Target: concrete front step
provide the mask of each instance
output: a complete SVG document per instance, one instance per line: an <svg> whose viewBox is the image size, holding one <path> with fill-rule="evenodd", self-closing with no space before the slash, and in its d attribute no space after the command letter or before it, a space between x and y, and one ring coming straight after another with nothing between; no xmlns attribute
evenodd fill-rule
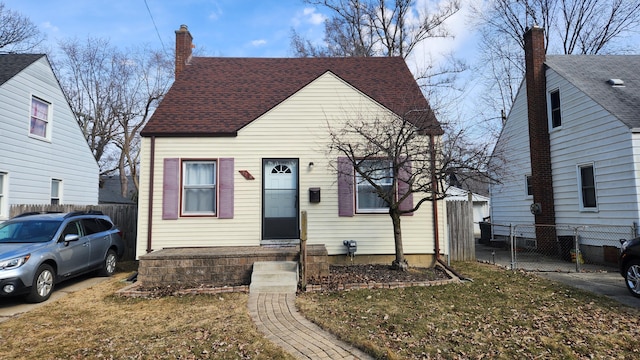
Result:
<svg viewBox="0 0 640 360"><path fill-rule="evenodd" d="M298 264L294 261L274 261L270 262L254 262L250 287L250 293L287 293L296 292L298 279Z"/></svg>

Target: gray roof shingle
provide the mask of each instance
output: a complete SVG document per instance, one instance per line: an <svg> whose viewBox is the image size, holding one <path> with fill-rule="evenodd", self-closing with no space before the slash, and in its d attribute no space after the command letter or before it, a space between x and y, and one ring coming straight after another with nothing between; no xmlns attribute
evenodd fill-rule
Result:
<svg viewBox="0 0 640 360"><path fill-rule="evenodd" d="M631 129L640 128L640 55L548 55L545 64L574 85L593 100L619 119ZM624 81L624 87L614 87L607 81L611 79L620 79Z"/></svg>
<svg viewBox="0 0 640 360"><path fill-rule="evenodd" d="M2 85L7 81L16 75L24 69L45 55L43 54L0 54L0 85Z"/></svg>

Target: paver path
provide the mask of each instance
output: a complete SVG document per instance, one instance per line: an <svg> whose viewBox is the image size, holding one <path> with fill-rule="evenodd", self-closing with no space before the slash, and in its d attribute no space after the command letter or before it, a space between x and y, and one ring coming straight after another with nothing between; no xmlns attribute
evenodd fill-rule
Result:
<svg viewBox="0 0 640 360"><path fill-rule="evenodd" d="M278 345L297 358L302 359L373 359L372 357L352 346L339 340L332 334L325 331L302 316L295 307L295 293L250 293L248 303L249 313L260 331L271 341Z"/></svg>

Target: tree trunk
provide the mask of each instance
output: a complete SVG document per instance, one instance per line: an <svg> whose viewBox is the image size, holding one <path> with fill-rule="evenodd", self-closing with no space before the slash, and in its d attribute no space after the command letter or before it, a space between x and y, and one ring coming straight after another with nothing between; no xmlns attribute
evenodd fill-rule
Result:
<svg viewBox="0 0 640 360"><path fill-rule="evenodd" d="M392 219L393 225L394 238L396 258L392 263L392 268L396 270L403 271L407 271L408 267L408 263L404 256L402 240L401 223L400 225L401 220L399 211L390 210L390 215Z"/></svg>

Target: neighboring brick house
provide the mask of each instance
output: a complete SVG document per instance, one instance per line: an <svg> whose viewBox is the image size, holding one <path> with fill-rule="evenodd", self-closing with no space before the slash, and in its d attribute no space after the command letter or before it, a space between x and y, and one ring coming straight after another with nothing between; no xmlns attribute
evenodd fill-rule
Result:
<svg viewBox="0 0 640 360"><path fill-rule="evenodd" d="M185 25L176 34L176 81L142 131L142 143L137 257L162 248L188 247L274 247L296 245L300 238L300 214L304 209L308 214L308 244L323 245L335 261L346 261L344 240L357 240L356 261L391 263L395 254L391 219L384 209L366 209L356 199L358 190L353 188L353 180L346 186L329 164L345 165L332 155L328 155L328 128L334 120L361 113L370 116L401 116L411 109L429 109L429 105L402 58L249 58L191 57L192 38ZM438 201L436 207L426 206L402 220L404 251L411 265L432 265L437 234L445 234L444 201ZM431 112L431 136L439 136L442 131ZM446 253L445 239L440 239L440 249ZM433 214L434 208L443 215Z"/></svg>
<svg viewBox="0 0 640 360"><path fill-rule="evenodd" d="M563 55L545 56L543 30L534 26L525 35L526 76L519 90L496 147L494 161L504 161L501 183L491 186L491 219L494 224L537 224L541 225L622 226L619 234L610 235L608 239L591 243L588 237L581 237L580 241L582 245L619 246L617 239L631 236L628 229L640 221L640 68L640 55ZM547 242L552 249L556 234L549 232L537 235L538 241ZM508 236L508 228L494 226L495 236Z"/></svg>
<svg viewBox="0 0 640 360"><path fill-rule="evenodd" d="M99 168L45 54L0 54L0 221L8 219L10 205L27 204L60 204L93 205L98 203L98 180Z"/></svg>

